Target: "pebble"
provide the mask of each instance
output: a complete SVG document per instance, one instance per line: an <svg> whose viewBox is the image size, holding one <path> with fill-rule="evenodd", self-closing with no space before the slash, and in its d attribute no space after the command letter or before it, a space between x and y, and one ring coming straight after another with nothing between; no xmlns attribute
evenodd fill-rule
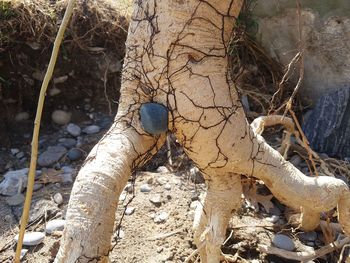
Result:
<svg viewBox="0 0 350 263"><path fill-rule="evenodd" d="M167 167L163 166L159 166L156 171L159 173L168 173L169 171Z"/></svg>
<svg viewBox="0 0 350 263"><path fill-rule="evenodd" d="M92 125L85 127L83 130L84 133L91 135L91 134L95 134L99 132L100 132L100 127L96 125Z"/></svg>
<svg viewBox="0 0 350 263"><path fill-rule="evenodd" d="M52 113L51 117L53 122L59 125L65 125L69 123L71 119L71 115L73 115L69 112L61 110L56 110Z"/></svg>
<svg viewBox="0 0 350 263"><path fill-rule="evenodd" d="M64 75L64 76L57 77L53 79L53 83L56 84L58 84L66 82L68 79L68 75Z"/></svg>
<svg viewBox="0 0 350 263"><path fill-rule="evenodd" d="M67 132L71 135L75 137L78 137L81 133L81 128L77 125L73 123L69 123L67 127L66 128Z"/></svg>
<svg viewBox="0 0 350 263"><path fill-rule="evenodd" d="M25 112L22 112L18 113L15 117L15 121L17 122L21 122L29 119L30 115L29 117L29 113Z"/></svg>
<svg viewBox="0 0 350 263"><path fill-rule="evenodd" d="M16 206L22 204L25 200L25 196L23 194L19 193L17 194L7 198L6 201L6 203L10 206Z"/></svg>
<svg viewBox="0 0 350 263"><path fill-rule="evenodd" d="M172 187L171 188L171 184L167 184L163 187L167 190L170 191Z"/></svg>
<svg viewBox="0 0 350 263"><path fill-rule="evenodd" d="M53 233L55 231L63 231L65 224L66 221L61 219L56 219L48 222L45 229L45 232L49 234Z"/></svg>
<svg viewBox="0 0 350 263"><path fill-rule="evenodd" d="M152 189L149 184L144 184L140 186L140 191L144 193L147 193L151 191Z"/></svg>
<svg viewBox="0 0 350 263"><path fill-rule="evenodd" d="M60 193L56 193L53 197L54 202L59 205L63 203L63 198L61 194Z"/></svg>
<svg viewBox="0 0 350 263"><path fill-rule="evenodd" d="M11 151L11 154L15 156L16 154L20 152L20 150L16 148L13 148L9 151Z"/></svg>
<svg viewBox="0 0 350 263"><path fill-rule="evenodd" d="M75 147L77 144L77 140L72 138L61 138L58 140L59 144L60 145L61 145L65 147L70 149L71 148Z"/></svg>
<svg viewBox="0 0 350 263"><path fill-rule="evenodd" d="M126 192L122 192L120 196L119 197L119 201L124 201L126 199L127 193Z"/></svg>
<svg viewBox="0 0 350 263"><path fill-rule="evenodd" d="M190 170L189 174L190 176L190 180L194 183L204 183L204 179L200 171L197 167L192 167Z"/></svg>
<svg viewBox="0 0 350 263"><path fill-rule="evenodd" d="M156 223L160 223L164 222L168 219L169 215L167 212L163 211L161 212L154 217L154 222Z"/></svg>
<svg viewBox="0 0 350 263"><path fill-rule="evenodd" d="M43 167L51 166L52 165L59 161L67 152L66 148L58 145L59 146L54 146L48 147L48 149L39 156L38 160L38 164Z"/></svg>
<svg viewBox="0 0 350 263"><path fill-rule="evenodd" d="M160 104L156 103L145 103L141 105L140 110L140 118L143 129L148 133L155 135L158 135L164 133L168 130L168 109L164 106Z"/></svg>
<svg viewBox="0 0 350 263"><path fill-rule="evenodd" d="M20 260L22 260L26 255L29 250L27 249L21 249Z"/></svg>
<svg viewBox="0 0 350 263"><path fill-rule="evenodd" d="M125 186L124 190L129 193L132 193L134 189L134 188L133 184L129 183Z"/></svg>
<svg viewBox="0 0 350 263"><path fill-rule="evenodd" d="M45 233L39 232L32 232L30 233L26 233L24 234L23 245L28 246L34 246L39 244L42 243L45 237ZM18 239L18 235L15 236L15 240L17 243Z"/></svg>
<svg viewBox="0 0 350 263"><path fill-rule="evenodd" d="M127 215L130 215L134 213L135 209L134 207L127 207L125 211L126 216Z"/></svg>
<svg viewBox="0 0 350 263"><path fill-rule="evenodd" d="M3 180L0 184L0 194L8 196L12 196L17 194L18 193L22 192L27 183L27 179L29 168L26 168L22 169L13 171L9 171L4 175L4 179Z"/></svg>
<svg viewBox="0 0 350 263"><path fill-rule="evenodd" d="M292 251L295 249L295 245L292 239L289 237L285 235L281 234L276 234L273 239L272 243L277 247L288 251Z"/></svg>
<svg viewBox="0 0 350 263"><path fill-rule="evenodd" d="M156 206L159 207L161 205L162 201L161 195L160 194L156 194L152 196L152 197L148 200Z"/></svg>
<svg viewBox="0 0 350 263"><path fill-rule="evenodd" d="M266 219L267 221L273 223L275 223L281 218L277 215L272 215L271 217L267 217Z"/></svg>
<svg viewBox="0 0 350 263"><path fill-rule="evenodd" d="M300 234L300 238L306 241L315 241L317 238L317 233L314 231L310 231L308 232L304 232Z"/></svg>
<svg viewBox="0 0 350 263"><path fill-rule="evenodd" d="M55 96L61 93L61 90L55 87L52 88L48 90L50 91L48 92L50 96Z"/></svg>
<svg viewBox="0 0 350 263"><path fill-rule="evenodd" d="M118 235L118 239L119 237L121 239L125 237L125 232L121 229L120 228L119 232L117 231Z"/></svg>
<svg viewBox="0 0 350 263"><path fill-rule="evenodd" d="M77 148L74 148L69 150L67 155L68 157L71 161L75 161L81 159L83 155L82 151L81 150Z"/></svg>
<svg viewBox="0 0 350 263"><path fill-rule="evenodd" d="M24 157L25 156L24 152L19 152L16 154L16 158L20 159Z"/></svg>
<svg viewBox="0 0 350 263"><path fill-rule="evenodd" d="M200 203L200 201L193 201L190 205L190 209L194 209L193 210L197 208L197 207Z"/></svg>

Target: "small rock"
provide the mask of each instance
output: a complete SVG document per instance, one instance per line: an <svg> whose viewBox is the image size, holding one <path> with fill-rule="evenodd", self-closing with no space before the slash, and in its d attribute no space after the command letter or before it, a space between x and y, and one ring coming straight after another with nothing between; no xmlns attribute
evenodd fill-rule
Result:
<svg viewBox="0 0 350 263"><path fill-rule="evenodd" d="M199 199L199 193L195 191L192 191L191 194L191 201L195 201Z"/></svg>
<svg viewBox="0 0 350 263"><path fill-rule="evenodd" d="M193 210L197 208L198 205L200 205L200 201L193 201L190 205L190 209L194 209Z"/></svg>
<svg viewBox="0 0 350 263"><path fill-rule="evenodd" d="M63 203L63 198L61 194L60 193L56 193L53 197L54 202L59 205Z"/></svg>
<svg viewBox="0 0 350 263"><path fill-rule="evenodd" d="M157 169L157 172L160 173L168 173L169 171L167 167L163 166L159 166Z"/></svg>
<svg viewBox="0 0 350 263"><path fill-rule="evenodd" d="M190 170L190 180L194 183L203 183L205 182L203 177L200 171L197 167L192 167Z"/></svg>
<svg viewBox="0 0 350 263"><path fill-rule="evenodd" d="M19 193L20 194L17 194L7 198L6 201L6 203L10 206L16 206L22 204L25 200L25 196L23 194Z"/></svg>
<svg viewBox="0 0 350 263"><path fill-rule="evenodd" d="M167 190L170 191L171 189L171 184L167 184L163 187Z"/></svg>
<svg viewBox="0 0 350 263"><path fill-rule="evenodd" d="M273 223L275 223L281 218L277 215L272 215L271 217L267 217L266 219L267 221Z"/></svg>
<svg viewBox="0 0 350 263"><path fill-rule="evenodd" d="M160 223L164 222L168 219L169 215L167 212L163 211L161 212L154 217L154 222L156 223Z"/></svg>
<svg viewBox="0 0 350 263"><path fill-rule="evenodd" d="M11 154L15 156L16 154L20 152L20 150L16 148L13 148L9 151L11 151Z"/></svg>
<svg viewBox="0 0 350 263"><path fill-rule="evenodd" d="M152 189L149 184L144 184L140 186L140 191L144 193L147 193L151 191Z"/></svg>
<svg viewBox="0 0 350 263"><path fill-rule="evenodd" d="M126 216L127 215L130 215L134 213L135 209L134 207L127 207L125 211Z"/></svg>
<svg viewBox="0 0 350 263"><path fill-rule="evenodd" d="M75 137L78 137L81 133L81 128L77 125L73 123L72 123L68 124L68 125L66 129L68 133Z"/></svg>
<svg viewBox="0 0 350 263"><path fill-rule="evenodd" d="M22 192L27 183L27 179L29 168L25 168L20 170L12 171L7 172L4 176L4 180L0 183L0 194L10 196L16 195L18 193Z"/></svg>
<svg viewBox="0 0 350 263"><path fill-rule="evenodd" d="M51 117L54 123L58 124L59 125L65 125L69 123L71 119L71 115L73 115L69 112L61 110L56 110L52 113Z"/></svg>
<svg viewBox="0 0 350 263"><path fill-rule="evenodd" d="M160 104L156 103L145 103L141 105L140 110L140 118L143 129L148 133L152 134L157 135L164 133L168 130L168 109L164 106Z"/></svg>
<svg viewBox="0 0 350 263"><path fill-rule="evenodd" d="M317 233L314 231L310 231L308 232L304 232L300 234L300 238L304 240L305 241L312 241L312 242L316 240L317 238Z"/></svg>
<svg viewBox="0 0 350 263"><path fill-rule="evenodd" d="M127 193L126 192L122 192L119 198L119 201L124 201L126 199Z"/></svg>
<svg viewBox="0 0 350 263"><path fill-rule="evenodd" d="M32 76L35 80L42 81L43 81L45 74L45 72L43 71L39 72L41 71L35 71L32 75Z"/></svg>
<svg viewBox="0 0 350 263"><path fill-rule="evenodd" d="M156 251L158 252L156 253L160 253L164 250L163 249L162 247L158 247Z"/></svg>
<svg viewBox="0 0 350 263"><path fill-rule="evenodd" d="M34 246L39 244L42 243L45 237L45 233L39 232L32 232L30 233L26 233L24 234L23 245L28 246ZM15 241L18 242L18 235L15 236Z"/></svg>
<svg viewBox="0 0 350 263"><path fill-rule="evenodd" d="M92 125L85 127L83 130L84 133L91 135L91 134L95 134L99 132L100 132L100 127L96 125Z"/></svg>
<svg viewBox="0 0 350 263"><path fill-rule="evenodd" d="M27 249L21 249L20 260L22 260L26 255L29 250Z"/></svg>
<svg viewBox="0 0 350 263"><path fill-rule="evenodd" d="M61 145L69 149L75 147L77 144L77 140L76 140L72 138L61 138L58 140L59 144L60 145Z"/></svg>
<svg viewBox="0 0 350 263"><path fill-rule="evenodd" d="M48 90L50 91L48 92L50 96L55 96L61 93L61 90L55 87L52 88Z"/></svg>
<svg viewBox="0 0 350 263"><path fill-rule="evenodd" d="M68 155L67 155L70 160L73 161L80 160L78 159L82 158L83 154L81 150L77 148L74 148L68 151Z"/></svg>
<svg viewBox="0 0 350 263"><path fill-rule="evenodd" d="M132 193L134 189L134 188L133 184L129 183L125 186L124 191L125 191L129 193Z"/></svg>
<svg viewBox="0 0 350 263"><path fill-rule="evenodd" d="M120 239L121 239L125 237L125 233L122 229L118 229L120 230L117 230L119 240Z"/></svg>
<svg viewBox="0 0 350 263"><path fill-rule="evenodd" d="M152 196L152 197L148 200L156 206L159 207L161 204L162 203L161 196L160 194L156 194Z"/></svg>
<svg viewBox="0 0 350 263"><path fill-rule="evenodd" d="M15 121L17 122L21 122L29 119L30 115L29 117L29 113L25 112L22 112L18 113L15 117Z"/></svg>
<svg viewBox="0 0 350 263"><path fill-rule="evenodd" d="M45 231L49 234L53 233L55 231L63 231L63 230L65 226L65 222L67 221L60 219L54 219L56 220L52 220L47 223Z"/></svg>
<svg viewBox="0 0 350 263"><path fill-rule="evenodd" d="M51 166L52 165L59 161L67 152L66 148L62 146L51 146L53 147L48 147L48 149L39 156L38 160L38 164L43 167Z"/></svg>
<svg viewBox="0 0 350 263"><path fill-rule="evenodd" d="M295 245L292 239L289 237L285 235L281 234L276 234L273 239L273 244L277 247L288 251L292 251L295 249Z"/></svg>
<svg viewBox="0 0 350 263"><path fill-rule="evenodd" d="M16 154L16 158L20 159L24 157L25 156L24 152L19 152Z"/></svg>
<svg viewBox="0 0 350 263"><path fill-rule="evenodd" d="M64 82L68 80L68 75L64 75L64 76L57 77L53 79L53 83L56 84L64 83Z"/></svg>

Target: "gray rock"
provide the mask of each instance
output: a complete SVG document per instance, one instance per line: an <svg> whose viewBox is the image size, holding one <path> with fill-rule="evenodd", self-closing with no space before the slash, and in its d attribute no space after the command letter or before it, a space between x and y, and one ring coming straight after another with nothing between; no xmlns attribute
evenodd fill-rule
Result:
<svg viewBox="0 0 350 263"><path fill-rule="evenodd" d="M73 161L74 161L78 160L82 158L83 154L81 150L77 148L72 148L74 149L69 150L67 155L70 160Z"/></svg>
<svg viewBox="0 0 350 263"><path fill-rule="evenodd" d="M156 216L154 218L154 222L156 223L160 223L164 222L168 219L169 215L167 212L163 211L159 212L161 213L156 214Z"/></svg>
<svg viewBox="0 0 350 263"><path fill-rule="evenodd" d="M197 167L192 167L190 170L189 174L190 178L190 180L194 183L204 183L204 179L200 171Z"/></svg>
<svg viewBox="0 0 350 263"><path fill-rule="evenodd" d="M33 187L33 190L36 191L40 190L43 186L43 184L39 183L35 183Z"/></svg>
<svg viewBox="0 0 350 263"><path fill-rule="evenodd" d="M59 125L65 125L69 123L71 119L71 115L73 115L69 112L61 110L56 110L52 113L51 117L53 122Z"/></svg>
<svg viewBox="0 0 350 263"><path fill-rule="evenodd" d="M25 112L22 112L18 113L15 117L15 121L17 122L21 122L29 119L30 115L29 117L29 113Z"/></svg>
<svg viewBox="0 0 350 263"><path fill-rule="evenodd" d="M63 198L61 194L60 193L56 193L53 197L54 202L58 205L62 204L63 202Z"/></svg>
<svg viewBox="0 0 350 263"><path fill-rule="evenodd" d="M33 200L30 211L29 220L28 224L29 223L37 222L39 220L43 218L49 219L56 215L60 210L57 205L53 201L44 199L39 199L41 200ZM23 207L21 206L16 206L12 207L12 212L14 216L15 216L17 220L20 220L23 211Z"/></svg>
<svg viewBox="0 0 350 263"><path fill-rule="evenodd" d="M26 233L24 234L23 245L28 246L34 246L38 245L43 242L43 241L45 237L45 233L39 232L32 232L30 233ZM15 236L15 241L18 242L18 235Z"/></svg>
<svg viewBox="0 0 350 263"><path fill-rule="evenodd" d="M96 125L92 125L85 127L83 130L83 132L90 135L91 134L95 134L99 132L100 132L100 127Z"/></svg>
<svg viewBox="0 0 350 263"><path fill-rule="evenodd" d="M317 238L317 233L314 231L310 231L308 232L304 232L299 235L302 240L307 241L312 241L312 242L316 240Z"/></svg>
<svg viewBox="0 0 350 263"><path fill-rule="evenodd" d="M126 216L127 215L130 215L134 213L135 209L135 207L127 207L125 211Z"/></svg>
<svg viewBox="0 0 350 263"><path fill-rule="evenodd" d="M72 123L68 124L68 125L66 129L68 133L75 137L79 136L81 133L81 128L77 125L73 123Z"/></svg>
<svg viewBox="0 0 350 263"><path fill-rule="evenodd" d="M163 166L159 166L157 169L157 172L160 173L168 173L169 171L167 167Z"/></svg>
<svg viewBox="0 0 350 263"><path fill-rule="evenodd" d="M45 229L45 232L49 234L53 233L55 231L63 231L63 230L65 226L66 221L61 219L56 219L48 222Z"/></svg>
<svg viewBox="0 0 350 263"><path fill-rule="evenodd" d="M140 186L140 191L144 193L147 193L151 191L152 189L149 184L144 184Z"/></svg>
<svg viewBox="0 0 350 263"><path fill-rule="evenodd" d="M119 201L124 201L126 199L127 193L126 192L122 192L120 196L119 197Z"/></svg>
<svg viewBox="0 0 350 263"><path fill-rule="evenodd" d="M277 215L272 215L271 217L267 217L266 219L267 221L273 223L275 223L281 218Z"/></svg>
<svg viewBox="0 0 350 263"><path fill-rule="evenodd" d="M171 188L171 184L167 184L163 187L167 190L170 191L172 187Z"/></svg>
<svg viewBox="0 0 350 263"><path fill-rule="evenodd" d="M7 198L6 201L6 203L10 206L16 206L22 204L25 200L25 196L23 194L19 193L20 194L17 194Z"/></svg>
<svg viewBox="0 0 350 263"><path fill-rule="evenodd" d="M65 147L70 149L71 148L75 147L77 143L77 140L72 138L61 138L58 140L59 144L60 145L61 145Z"/></svg>
<svg viewBox="0 0 350 263"><path fill-rule="evenodd" d="M20 260L24 259L24 258L29 250L27 249L21 249Z"/></svg>
<svg viewBox="0 0 350 263"><path fill-rule="evenodd" d="M59 161L67 152L66 148L62 146L53 146L51 147L50 147L44 152L39 156L38 160L38 164L43 167L51 166L52 165Z"/></svg>
<svg viewBox="0 0 350 263"><path fill-rule="evenodd" d="M156 206L160 206L162 202L162 199L160 194L156 194L152 196L152 197L148 200Z"/></svg>
<svg viewBox="0 0 350 263"><path fill-rule="evenodd" d="M20 159L24 157L25 156L24 152L19 152L16 154L16 158Z"/></svg>
<svg viewBox="0 0 350 263"><path fill-rule="evenodd" d="M295 245L292 239L289 237L285 235L281 234L276 234L273 239L272 243L277 247L288 251L292 251L295 249Z"/></svg>
<svg viewBox="0 0 350 263"><path fill-rule="evenodd" d="M12 171L7 172L4 176L4 180L0 183L0 194L10 196L16 195L18 193L22 192L27 183L27 179L29 168L25 168L20 170Z"/></svg>
<svg viewBox="0 0 350 263"><path fill-rule="evenodd" d="M15 155L20 152L20 150L16 148L11 148L13 149L10 149L12 155Z"/></svg>
<svg viewBox="0 0 350 263"><path fill-rule="evenodd" d="M350 156L350 87L338 89L334 92L329 93L320 98L310 115L303 125L303 130L310 143L313 150L333 156L343 158Z"/></svg>

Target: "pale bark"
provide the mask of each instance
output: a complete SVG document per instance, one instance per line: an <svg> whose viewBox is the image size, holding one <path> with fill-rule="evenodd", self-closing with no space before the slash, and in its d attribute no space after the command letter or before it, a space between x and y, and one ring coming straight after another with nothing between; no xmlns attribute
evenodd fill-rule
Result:
<svg viewBox="0 0 350 263"><path fill-rule="evenodd" d="M169 110L169 129L175 134L189 156L203 172L208 183L208 189L203 213L196 234L195 240L200 249L202 262L219 263L220 248L231 212L237 207L241 190L239 174L261 178L276 197L289 206L296 208L301 207L303 212L303 228L312 229L319 223L319 213L333 208L339 205L340 221L348 234L349 226L345 219L349 214L348 187L340 180L328 177L311 178L303 174L267 144L262 137L254 132L247 121L237 93L231 81L228 67L227 50L238 7L243 1L203 0L145 0L135 2L133 15L129 30L124 68L120 106L118 115L123 121L117 121L119 127L129 127L123 132L117 127L111 130L92 152L80 173L74 187L67 214L68 224L56 262L75 262L79 256L79 262L86 262L88 257L95 258L108 255L110 238L118 196L132 170L138 164L134 161L154 147L157 139L143 132L138 119L138 110L141 104L147 102L155 102L165 105ZM163 135L158 145L164 141Z"/></svg>

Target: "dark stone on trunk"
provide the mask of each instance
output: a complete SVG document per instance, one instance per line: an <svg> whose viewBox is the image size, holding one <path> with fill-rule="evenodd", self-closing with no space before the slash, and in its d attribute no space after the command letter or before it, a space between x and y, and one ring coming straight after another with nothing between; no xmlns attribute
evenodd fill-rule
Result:
<svg viewBox="0 0 350 263"><path fill-rule="evenodd" d="M332 92L320 98L315 107L303 124L303 130L310 143L311 148L318 152L325 153L331 156L345 158L350 156L350 87L342 88L334 92Z"/></svg>

